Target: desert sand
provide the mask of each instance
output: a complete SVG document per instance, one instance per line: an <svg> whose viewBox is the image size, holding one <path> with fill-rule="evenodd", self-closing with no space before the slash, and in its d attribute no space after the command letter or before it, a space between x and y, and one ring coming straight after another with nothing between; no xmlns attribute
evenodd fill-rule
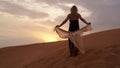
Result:
<svg viewBox="0 0 120 68"><path fill-rule="evenodd" d="M81 54L81 52L78 56L72 57L70 57L69 54L68 44L67 40L63 41L52 42L48 43L39 43L27 45L16 46L12 47L1 48L0 51L0 68L120 68L120 29L118 28L119 29L115 29L99 32L87 35L83 37L85 49L86 49L86 53L85 54Z"/></svg>

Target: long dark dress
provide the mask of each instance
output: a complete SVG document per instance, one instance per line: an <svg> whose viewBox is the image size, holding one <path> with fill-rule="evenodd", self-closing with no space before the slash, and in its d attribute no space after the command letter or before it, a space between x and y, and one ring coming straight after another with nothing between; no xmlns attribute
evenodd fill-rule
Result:
<svg viewBox="0 0 120 68"><path fill-rule="evenodd" d="M79 20L69 20L70 22L69 27L69 31L72 31L70 32L74 31L79 30ZM75 46L70 39L68 39L69 43L70 54L71 56L76 55L77 55L78 51L79 52L78 48L75 47Z"/></svg>

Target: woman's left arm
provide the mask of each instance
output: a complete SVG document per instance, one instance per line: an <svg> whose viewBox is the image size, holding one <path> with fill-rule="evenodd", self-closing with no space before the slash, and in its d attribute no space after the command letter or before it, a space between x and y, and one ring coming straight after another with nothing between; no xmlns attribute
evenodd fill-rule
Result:
<svg viewBox="0 0 120 68"><path fill-rule="evenodd" d="M92 23L86 21L79 13L78 15L79 19L83 21L84 23L88 25Z"/></svg>

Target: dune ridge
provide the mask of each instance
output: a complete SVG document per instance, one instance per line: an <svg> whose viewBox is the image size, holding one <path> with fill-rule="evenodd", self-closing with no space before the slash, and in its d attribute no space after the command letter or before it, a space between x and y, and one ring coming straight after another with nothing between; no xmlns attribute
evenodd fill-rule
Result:
<svg viewBox="0 0 120 68"><path fill-rule="evenodd" d="M99 32L84 36L82 39L84 40L84 44L86 51L87 49L86 54L81 54L75 57L70 57L69 54L68 44L67 40L65 41L61 41L49 43L40 43L28 45L22 46L17 46L4 48L0 48L0 68L120 68L120 33L120 28L106 31Z"/></svg>

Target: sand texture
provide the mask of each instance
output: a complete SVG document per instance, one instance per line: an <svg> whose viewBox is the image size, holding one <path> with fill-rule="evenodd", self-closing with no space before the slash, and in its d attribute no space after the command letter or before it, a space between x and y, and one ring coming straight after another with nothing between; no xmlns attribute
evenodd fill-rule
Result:
<svg viewBox="0 0 120 68"><path fill-rule="evenodd" d="M62 41L46 43L39 43L27 45L18 46L2 48L0 50L0 68L120 68L120 29L111 29L113 30L104 31L91 34L83 37L85 49L86 49L86 53L85 54L81 54L81 52L78 56L72 57L69 56L69 52L68 41Z"/></svg>

